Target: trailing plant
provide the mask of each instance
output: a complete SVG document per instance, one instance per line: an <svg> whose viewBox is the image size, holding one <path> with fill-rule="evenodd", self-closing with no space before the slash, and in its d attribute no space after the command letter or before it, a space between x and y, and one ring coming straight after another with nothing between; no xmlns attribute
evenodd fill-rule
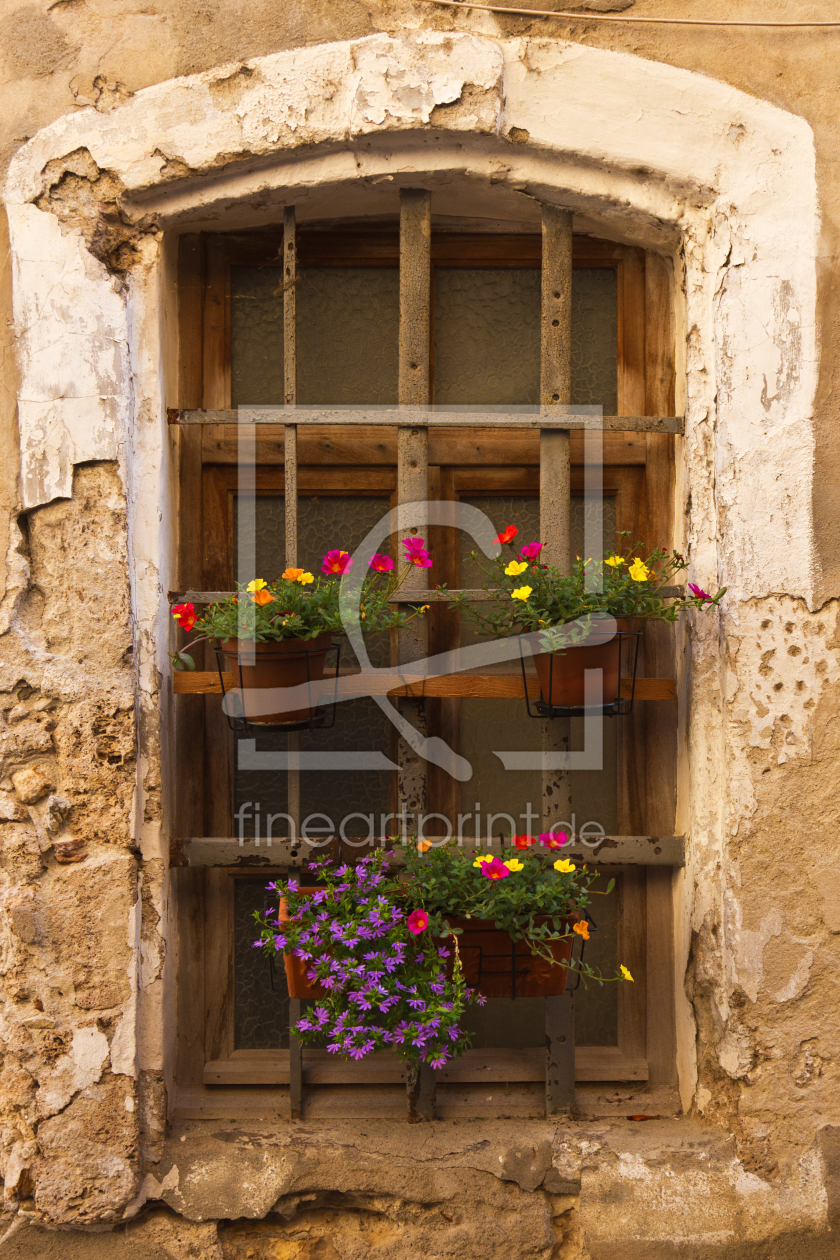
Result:
<svg viewBox="0 0 840 1260"><path fill-rule="evenodd" d="M711 595L693 583L688 583L689 594L675 597L665 591L688 565L679 552L658 549L643 558L626 545L627 533L621 533L622 548L600 560L575 558L571 574L541 562L542 542L531 542L521 546L514 542L519 530L509 525L495 539L504 548L499 556L488 564L473 551L472 558L486 576L483 589L496 597L493 603L472 602L464 592L453 602L486 636L505 637L537 632L540 650L556 651L583 641L601 618L661 620L675 623L681 611L691 608L706 609L717 606L726 588Z"/></svg>
<svg viewBox="0 0 840 1260"><path fill-rule="evenodd" d="M328 1051L358 1060L373 1052L389 1048L416 1070L422 1062L438 1068L468 1047L470 1038L458 1025L467 1006L485 999L465 985L457 952L449 969L450 948L435 943L429 930L429 914L407 904L404 887L389 871L386 855L377 853L360 859L353 867L320 857L308 865L319 885L303 891L296 880L269 883L267 887L285 901L288 921L256 912L254 917L262 932L254 945L271 953L282 951L303 960L309 980L322 986L326 993L295 1026L296 1033L306 1045L326 1040Z"/></svg>
<svg viewBox="0 0 840 1260"><path fill-rule="evenodd" d="M326 633L342 633L347 610L340 607L341 578L352 568L353 560L347 551L331 550L323 557L320 576L316 576L302 568L288 568L274 583L256 578L225 599L210 605L202 616L197 615L193 603L178 604L172 607L172 616L185 632L202 631L201 635L170 655L174 668L193 670L196 664L187 649L204 640L242 640L254 643L276 642L287 639L310 640ZM391 600L413 566L431 568L432 561L421 537L404 540L406 565L398 576L393 558L377 553L371 557L362 586L358 617L362 633L374 633L399 627L427 610L428 605L403 611L394 611Z"/></svg>

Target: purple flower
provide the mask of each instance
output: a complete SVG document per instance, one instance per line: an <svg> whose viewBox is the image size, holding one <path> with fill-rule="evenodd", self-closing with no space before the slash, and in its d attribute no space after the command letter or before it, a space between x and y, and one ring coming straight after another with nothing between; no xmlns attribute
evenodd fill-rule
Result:
<svg viewBox="0 0 840 1260"><path fill-rule="evenodd" d="M287 891L290 893L297 893L299 890L299 884L296 880L290 879L287 884Z"/></svg>

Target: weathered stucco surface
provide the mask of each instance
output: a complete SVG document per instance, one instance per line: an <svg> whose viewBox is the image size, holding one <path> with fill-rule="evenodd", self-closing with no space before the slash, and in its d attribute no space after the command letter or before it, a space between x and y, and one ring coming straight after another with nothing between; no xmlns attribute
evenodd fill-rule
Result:
<svg viewBox="0 0 840 1260"><path fill-rule="evenodd" d="M13 248L3 267L0 542L8 557L0 613L0 1038L0 1149L10 1256L389 1257L604 1257L830 1255L840 1173L837 990L840 878L836 875L838 675L835 331L836 147L838 35L778 35L539 24L408 4L206 5L100 6L94 1L13 9L3 38L6 193ZM695 580L730 587L721 617L691 626L681 670L685 738L677 829L690 839L677 910L681 1096L694 1121L436 1125L432 1136L364 1126L260 1132L222 1122L164 1130L167 785L164 630L174 528L166 425L167 232L275 221L284 202L295 200L301 220L393 210L400 183L432 186L438 212L536 221L539 199L573 207L578 227L673 255L681 278L679 408L687 418L678 471L680 524ZM709 15L754 14L754 6L705 0ZM667 14L667 0L636 0L640 13Z"/></svg>

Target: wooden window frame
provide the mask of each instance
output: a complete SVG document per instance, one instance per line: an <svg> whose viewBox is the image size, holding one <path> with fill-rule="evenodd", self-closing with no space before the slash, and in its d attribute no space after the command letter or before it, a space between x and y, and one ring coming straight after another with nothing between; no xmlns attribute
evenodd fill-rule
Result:
<svg viewBox="0 0 840 1260"><path fill-rule="evenodd" d="M200 986L180 986L175 1078L179 1115L194 1106L223 1114L217 1085L238 1082L281 1086L284 1052L234 1051L232 948L221 948L219 927L232 913L233 880L249 871L209 868L172 871L178 887L180 949L202 959ZM676 1080L674 1022L672 868L624 867L621 921L635 925L621 940L622 955L637 978L631 1000L620 998L618 1051L624 1064L607 1063L600 1047L577 1047L594 1067L579 1066L577 1079L640 1079L632 1065L646 1059L650 1085L673 1085ZM178 406L220 408L230 406L230 267L280 262L283 233L182 236L179 253L180 366ZM618 275L618 414L667 415L674 411L674 369L669 268L662 258L611 242L574 238L574 265L613 267ZM180 589L219 589L219 559L226 544L218 495L230 489L237 434L222 425L178 430L181 504ZM671 833L674 825L676 758L676 701L651 706L638 703L619 728L619 833L634 835ZM430 483L447 497L485 493L538 493L539 440L537 434L459 430L430 435ZM673 504L674 438L668 434L605 433L604 489L616 492L618 527L654 545L669 546ZM202 785L225 783L224 798L232 797L232 764L221 729L218 702L202 696L178 696L176 724L176 834L226 835L230 820ZM342 466L364 471L366 487L385 493L392 491L397 442L379 430L331 431L302 431L298 449L300 492L347 493ZM434 266L540 266L539 236L433 235ZM397 233L301 233L298 265L398 265ZM257 442L257 490L277 492L283 483L283 428L262 427ZM643 650L650 676L674 676L674 648L667 626L646 628ZM582 438L572 433L573 490L582 488ZM205 742L202 773L196 775L194 736L200 722ZM512 465L498 478L501 447ZM265 1109L261 1088L248 1104ZM325 1083L330 1074L320 1067L314 1075ZM657 774L644 773L647 761Z"/></svg>

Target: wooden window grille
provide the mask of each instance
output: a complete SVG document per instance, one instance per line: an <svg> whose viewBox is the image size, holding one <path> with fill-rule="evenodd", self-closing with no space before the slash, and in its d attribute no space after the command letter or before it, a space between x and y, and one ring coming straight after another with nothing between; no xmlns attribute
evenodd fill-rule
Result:
<svg viewBox="0 0 840 1260"><path fill-rule="evenodd" d="M543 208L542 236L432 235L430 193L402 190L399 234L324 233L301 240L301 255L323 264L399 265L399 399L395 410L338 411L297 405L296 232L294 207L286 208L282 233L284 408L248 408L256 456L254 493L284 491L286 564L298 559L298 500L301 493L374 493L396 506L484 491L500 484L540 496L540 537L551 564L568 565L571 496L582 485L582 420L561 412L571 401L571 285L573 265L611 266L618 272L618 415L604 417L604 489L616 496L618 526L654 546L672 543L674 441L683 424L675 415L670 269L664 260L631 248L572 236L571 213L549 205ZM292 1035L289 1051L237 1051L234 1041L233 913L238 880L285 872L303 859L285 840L244 855L232 829L232 742L216 698L219 677L209 669L176 676L176 813L171 862L179 929L179 1007L175 1072L176 1110L183 1115L331 1115L392 1109L402 1067L391 1055L363 1064L334 1063L321 1051L302 1052ZM545 999L546 1051L473 1051L436 1074L425 1073L420 1110L446 1114L482 1114L478 1092L521 1087L510 1107L532 1115L537 1097L549 1116L574 1107L576 1080L675 1082L672 880L683 859L682 837L673 836L677 743L673 637L669 626L647 626L633 713L620 721L618 743L619 831L596 850L595 863L620 874L619 950L637 980L618 994L618 1046L574 1047L574 995ZM179 407L168 412L179 455L181 507L180 589L170 600L207 601L226 587L241 417L231 406L230 263L265 263L277 241L252 234L181 237L179 261L180 351ZM540 406L536 415L518 409L460 412L432 406L432 267L456 264L542 266ZM420 700L410 663L441 647L439 623L433 618L400 631L395 676L380 683L416 728L452 736L456 701L465 696L522 697L521 676L457 675L426 681ZM398 740L398 799L420 809L432 790L451 818L457 812L440 777ZM567 775L547 771L543 777L544 824L559 819L568 796ZM542 723L544 749L568 748L564 722ZM406 598L439 601L416 569L405 583ZM289 770L288 813L300 819L300 772Z"/></svg>

